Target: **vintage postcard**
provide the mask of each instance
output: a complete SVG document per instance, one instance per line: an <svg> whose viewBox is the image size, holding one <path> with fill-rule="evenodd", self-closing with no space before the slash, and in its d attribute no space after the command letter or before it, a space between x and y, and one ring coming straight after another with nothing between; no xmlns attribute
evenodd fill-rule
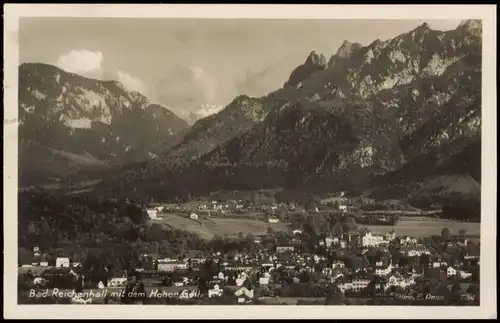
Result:
<svg viewBox="0 0 500 323"><path fill-rule="evenodd" d="M496 6L268 5L4 5L4 316L8 318L388 318L496 318Z"/></svg>

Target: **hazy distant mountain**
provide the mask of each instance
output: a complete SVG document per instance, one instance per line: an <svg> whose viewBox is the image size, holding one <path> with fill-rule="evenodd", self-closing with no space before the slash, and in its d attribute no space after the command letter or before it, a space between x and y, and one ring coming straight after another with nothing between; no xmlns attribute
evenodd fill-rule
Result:
<svg viewBox="0 0 500 323"><path fill-rule="evenodd" d="M164 152L178 141L177 134L188 127L187 123L162 106L152 104L140 93L127 91L119 82L90 79L72 73L68 73L54 66L36 63L30 63L19 66L19 162L21 183L27 185L42 182L48 178L56 179L75 172L99 167L125 164L149 159Z"/></svg>
<svg viewBox="0 0 500 323"><path fill-rule="evenodd" d="M403 180L421 182L449 172L470 174L477 179L480 156L474 148L480 140L481 118L481 23L476 21L464 21L457 29L445 32L432 30L425 24L387 41L377 40L367 46L345 42L328 61L324 56L313 51L301 66L294 70L282 88L262 98L238 97L222 111L199 121L189 130L183 141L163 157L147 163L127 173L128 182L133 186L136 179L151 192L171 178L181 181L180 170L158 180L158 175L174 165L183 169L182 173L197 177L193 191L229 188L235 180L226 180L223 176L244 176L244 169L250 170L245 181L247 188L287 185L303 185L321 186L322 190L349 189L361 191L375 185L386 187L401 185ZM461 166L460 155L470 162ZM276 181L269 179L276 174ZM397 178L390 174L399 174Z"/></svg>

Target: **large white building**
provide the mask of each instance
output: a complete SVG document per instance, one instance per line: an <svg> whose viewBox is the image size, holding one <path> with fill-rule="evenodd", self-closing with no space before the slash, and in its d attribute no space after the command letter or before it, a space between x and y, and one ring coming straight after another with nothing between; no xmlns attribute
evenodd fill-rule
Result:
<svg viewBox="0 0 500 323"><path fill-rule="evenodd" d="M342 260L338 260L333 262L332 267L334 269L339 268L337 269L341 269L345 268L345 264Z"/></svg>
<svg viewBox="0 0 500 323"><path fill-rule="evenodd" d="M238 286L242 286L244 282L245 282L248 277L246 273L247 272L241 272L238 276L236 280L236 285Z"/></svg>
<svg viewBox="0 0 500 323"><path fill-rule="evenodd" d="M148 215L150 218L151 219L157 219L157 216L158 210L154 209L148 209L147 211Z"/></svg>
<svg viewBox="0 0 500 323"><path fill-rule="evenodd" d="M375 267L375 275L378 276L385 276L389 275L392 271L393 267L390 263L387 267L379 266Z"/></svg>
<svg viewBox="0 0 500 323"><path fill-rule="evenodd" d="M212 289L209 289L208 292L208 297L210 298L214 297L218 297L222 296L223 292L223 291L218 284L215 284Z"/></svg>
<svg viewBox="0 0 500 323"><path fill-rule="evenodd" d="M66 257L60 257L56 258L56 267L64 267L69 268L70 266L70 259Z"/></svg>
<svg viewBox="0 0 500 323"><path fill-rule="evenodd" d="M127 278L125 277L112 277L108 282L107 286L112 287L125 286L127 282Z"/></svg>
<svg viewBox="0 0 500 323"><path fill-rule="evenodd" d="M369 285L370 281L369 279L362 278L359 278L355 279L351 279L353 280L338 285L339 290L344 293L347 291L353 291L357 292L363 290Z"/></svg>
<svg viewBox="0 0 500 323"><path fill-rule="evenodd" d="M172 272L176 270L180 270L187 269L187 264L183 262L177 261L159 261L157 271L160 272Z"/></svg>
<svg viewBox="0 0 500 323"><path fill-rule="evenodd" d="M385 288L386 290L393 286L397 287L406 288L415 284L415 280L413 276L405 277L402 276L398 274L395 274L390 276L387 280L387 285L386 283Z"/></svg>
<svg viewBox="0 0 500 323"><path fill-rule="evenodd" d="M449 277L456 276L457 274L457 270L450 266L447 269L447 277Z"/></svg>
<svg viewBox="0 0 500 323"><path fill-rule="evenodd" d="M381 235L372 235L372 233L368 231L365 231L361 237L361 244L363 247L372 246L377 246L383 243L386 243L385 237Z"/></svg>
<svg viewBox="0 0 500 323"><path fill-rule="evenodd" d="M431 252L428 248L423 245L416 245L414 246L404 247L400 249L400 253L406 256L411 257L420 256L424 254L430 255L432 253Z"/></svg>

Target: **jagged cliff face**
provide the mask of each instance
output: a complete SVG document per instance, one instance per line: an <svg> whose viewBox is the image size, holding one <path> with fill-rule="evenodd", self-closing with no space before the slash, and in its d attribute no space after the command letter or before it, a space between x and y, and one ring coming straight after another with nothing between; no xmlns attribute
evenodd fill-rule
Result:
<svg viewBox="0 0 500 323"><path fill-rule="evenodd" d="M384 42L376 41L365 47L345 42L326 66L323 57L313 52L302 66L293 71L284 88L289 91L282 102L297 103L302 109L299 119L290 118L288 113L276 106L276 113L254 129L215 150L204 159L213 163L226 163L287 165L294 159L313 165L317 172L346 169L350 167L370 168L380 174L395 170L417 157L458 141L469 142L480 135L481 113L481 40L477 22L465 22L456 29L448 32L433 31L425 24L410 32ZM348 143L349 149L345 149L332 160L333 150L326 148L340 140ZM334 135L330 133L337 126L334 117L349 125L349 130L345 129ZM289 122L286 135L277 124ZM316 148L317 155L310 150Z"/></svg>
<svg viewBox="0 0 500 323"><path fill-rule="evenodd" d="M304 64L296 68L291 74L288 81L286 82L285 86L295 86L299 88L302 86L301 82L308 78L312 74L316 72L325 70L327 66L326 59L322 54L318 54L313 50L307 58Z"/></svg>
<svg viewBox="0 0 500 323"><path fill-rule="evenodd" d="M149 103L148 99L138 92L127 92L119 82L89 79L62 70L51 65L39 64L22 64L19 69L19 128L20 150L20 173L22 181L28 182L36 175L41 181L44 176L57 177L80 170L105 165L120 165L152 158L164 152L173 144L177 134L188 126L185 122L166 109L158 105Z"/></svg>

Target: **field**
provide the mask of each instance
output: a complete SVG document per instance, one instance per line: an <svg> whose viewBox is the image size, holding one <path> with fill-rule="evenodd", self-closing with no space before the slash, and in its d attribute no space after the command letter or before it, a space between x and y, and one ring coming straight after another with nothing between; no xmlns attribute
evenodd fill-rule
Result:
<svg viewBox="0 0 500 323"><path fill-rule="evenodd" d="M184 216L171 213L160 215L158 220L153 220L157 222L166 224L175 229L183 230L194 233L200 236L201 238L209 240L216 234L222 236L228 235L229 236L236 235L241 232L246 235L247 234L260 235L266 233L268 227L270 227L276 231L288 231L288 223L278 223L272 224L262 221L245 219L243 215L241 219L229 218L219 218L215 217L209 218L200 217L200 220L192 220Z"/></svg>
<svg viewBox="0 0 500 323"><path fill-rule="evenodd" d="M428 217L408 217L402 216L395 226L377 225L360 225L360 227L367 228L372 232L378 234L382 234L394 229L397 236L409 235L416 236L422 236L441 235L442 228L449 228L454 235L460 230L465 230L467 235L480 235L480 223L473 223L459 222L441 219L437 219Z"/></svg>

